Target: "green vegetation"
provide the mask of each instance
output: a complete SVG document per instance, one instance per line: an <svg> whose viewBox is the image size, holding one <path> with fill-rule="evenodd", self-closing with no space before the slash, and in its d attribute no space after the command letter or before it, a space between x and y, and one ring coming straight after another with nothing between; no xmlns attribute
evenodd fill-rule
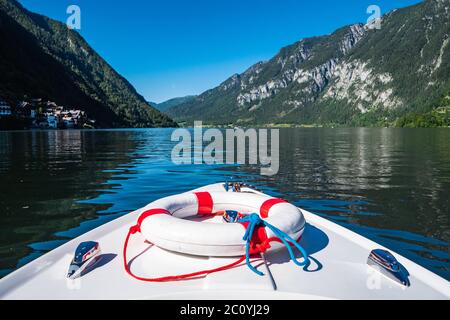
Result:
<svg viewBox="0 0 450 320"><path fill-rule="evenodd" d="M428 112L423 113L419 113L413 112L401 117L395 121L395 126L399 127L416 128L429 128L446 127L450 127L450 88L447 94L442 97L435 105L434 109Z"/></svg>
<svg viewBox="0 0 450 320"><path fill-rule="evenodd" d="M379 74L388 73L393 77L393 81L388 85L393 89L393 93L403 102L401 106L389 112L390 121L410 113L426 113L432 110L435 106L434 102L442 96L450 86L450 48L449 37L450 25L449 12L445 10L444 3L433 0L428 0L421 3L389 13L383 20L381 30L372 30L360 42L357 49L350 52L349 61L357 60L367 62L369 66ZM381 83L377 88L382 90L388 87Z"/></svg>
<svg viewBox="0 0 450 320"><path fill-rule="evenodd" d="M1 77L0 96L13 105L27 95L31 97L39 97L57 102L63 105L82 109L97 120L97 124L102 127L154 127L177 126L170 118L150 106L136 91L128 81L121 76L98 55L77 32L68 29L66 25L43 16L29 12L15 0L0 0L0 73Z"/></svg>
<svg viewBox="0 0 450 320"><path fill-rule="evenodd" d="M429 112L421 114L417 113L412 113L407 115L400 118L396 121L396 127L419 128L429 128L446 127L450 127L450 106L445 108L439 108Z"/></svg>
<svg viewBox="0 0 450 320"><path fill-rule="evenodd" d="M174 98L158 104L159 103L149 102L150 105L154 107L158 110L162 112L164 112L169 109L175 107L184 103L187 103L195 99L196 97L195 95L191 95L189 96L182 97L176 98Z"/></svg>
<svg viewBox="0 0 450 320"><path fill-rule="evenodd" d="M445 1L427 0L416 5L394 11L383 16L381 30L363 30L361 25L344 27L329 35L306 39L281 49L279 53L267 62L260 62L241 74L234 75L216 88L207 91L193 100L166 110L176 120L190 123L201 118L205 123L219 125L223 124L254 125L272 124L276 125L371 126L395 126L398 118L420 116L424 119L416 122L423 125L429 121L434 125L440 124L435 102L450 88L450 11L445 9ZM341 97L329 92L330 88L335 88L343 85ZM238 101L244 95L250 98L243 103ZM338 74L338 67L344 68L343 73Z"/></svg>
<svg viewBox="0 0 450 320"><path fill-rule="evenodd" d="M401 117L395 122L395 126L399 127L418 128L429 128L446 127L450 127L450 88L448 94L443 97L436 103L436 107L432 110L428 112L424 113L419 113L413 112Z"/></svg>

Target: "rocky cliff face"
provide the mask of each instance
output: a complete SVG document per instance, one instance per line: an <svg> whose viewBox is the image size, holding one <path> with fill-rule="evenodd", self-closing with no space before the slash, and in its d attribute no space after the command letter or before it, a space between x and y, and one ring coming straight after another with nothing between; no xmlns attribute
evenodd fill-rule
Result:
<svg viewBox="0 0 450 320"><path fill-rule="evenodd" d="M324 92L321 98L321 106L334 104L344 108L349 106L357 110L357 115L369 114L375 116L393 118L411 111L424 112L429 111L450 87L450 51L448 47L450 30L450 1L436 0L430 0L417 5L389 13L382 19L381 30L369 30L354 50L349 52L348 56L339 65L336 69L331 82Z"/></svg>
<svg viewBox="0 0 450 320"><path fill-rule="evenodd" d="M356 106L362 114L369 111L371 107L390 108L394 108L402 105L402 101L393 94L393 90L391 86L394 77L389 73L377 73L364 62L356 60L351 62L343 62L338 65L333 72L333 83L326 89L322 99L325 101L329 100L346 101L351 104Z"/></svg>
<svg viewBox="0 0 450 320"><path fill-rule="evenodd" d="M283 49L269 61L257 63L242 74L233 76L218 87L208 91L192 101L169 110L169 114L180 120L202 119L207 122L219 124L233 123L242 124L295 123L338 123L353 124L368 113L373 114L373 121L395 117L410 110L431 109L432 102L450 87L449 50L449 0L430 0L418 5L391 12L381 19L381 29L377 30L373 25L357 24L342 28L330 35L305 39Z"/></svg>
<svg viewBox="0 0 450 320"><path fill-rule="evenodd" d="M276 58L282 76L272 79L257 87L251 85L258 81L258 77L264 65L260 64L250 72L250 78L248 83L242 83L242 93L238 94L237 101L240 106L270 98L276 95L283 89L287 88L293 84L304 85L302 92L308 94L321 92L326 86L333 75L341 57L351 50L365 34L365 29L360 23L349 27L344 34L338 45L338 50L321 64L317 66L307 67L302 66L307 62L315 58L313 48L308 48L305 44L306 41L301 41L289 56Z"/></svg>

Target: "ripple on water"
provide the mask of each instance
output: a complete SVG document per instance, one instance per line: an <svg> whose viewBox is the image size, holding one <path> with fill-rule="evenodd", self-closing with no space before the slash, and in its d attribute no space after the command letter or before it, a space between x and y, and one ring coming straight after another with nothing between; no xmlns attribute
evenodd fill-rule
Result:
<svg viewBox="0 0 450 320"><path fill-rule="evenodd" d="M2 222L0 228L0 278L69 240L143 206L156 199L212 183L228 180L232 177L251 183L273 196L281 197L365 236L399 253L450 280L450 216L449 212L450 170L450 134L449 130L349 129L282 129L280 137L280 173L272 177L260 177L260 168L255 166L176 166L169 160L174 143L170 141L171 129L146 130L46 131L0 133L0 177L2 184L0 199Z"/></svg>

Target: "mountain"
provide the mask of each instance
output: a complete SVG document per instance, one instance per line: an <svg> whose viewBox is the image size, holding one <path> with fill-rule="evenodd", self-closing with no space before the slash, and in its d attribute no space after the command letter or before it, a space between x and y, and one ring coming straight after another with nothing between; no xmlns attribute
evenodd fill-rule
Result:
<svg viewBox="0 0 450 320"><path fill-rule="evenodd" d="M428 112L444 97L450 87L450 0L429 0L413 6L393 11L381 17L381 29L374 28L375 24L356 24L344 27L329 35L305 39L281 49L277 55L268 61L257 63L242 74L235 74L217 87L207 91L191 101L169 109L166 113L180 121L202 120L211 124L300 124L351 125L380 125L412 112Z"/></svg>
<svg viewBox="0 0 450 320"><path fill-rule="evenodd" d="M54 101L60 104L72 107L77 107L87 112L90 117L96 119L99 126L104 127L149 127L176 126L173 120L148 105L142 96L138 94L131 84L114 70L106 61L99 56L77 32L68 29L66 25L41 15L30 12L15 0L0 0L0 97L12 103L22 99L26 95L31 98L38 97Z"/></svg>
<svg viewBox="0 0 450 320"><path fill-rule="evenodd" d="M177 106L181 104L187 103L192 101L198 96L194 95L189 95L191 96L180 97L174 98L161 103L149 102L149 104L153 106L158 110L162 112L164 112L169 109Z"/></svg>

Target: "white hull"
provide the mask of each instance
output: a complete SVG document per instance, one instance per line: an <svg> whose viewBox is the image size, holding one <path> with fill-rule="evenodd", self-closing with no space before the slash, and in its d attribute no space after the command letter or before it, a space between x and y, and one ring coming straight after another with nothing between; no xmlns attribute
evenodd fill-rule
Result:
<svg viewBox="0 0 450 320"><path fill-rule="evenodd" d="M142 210L138 210L98 228L52 251L6 277L0 281L0 299L140 299L174 299L179 300L238 299L450 299L450 283L411 261L391 251L400 263L409 271L411 287L404 287L380 274L367 265L367 259L372 249L386 249L374 242L314 214L303 211L307 224L301 243L309 253L313 261L307 272L291 262L286 250L266 254L270 274L261 260L253 264L266 274L262 277L255 274L244 264L239 267L194 280L159 283L149 283L135 280L126 273L123 267L122 255L123 243L130 227L134 225ZM139 255L133 262L132 269L134 273L144 277L157 277L182 274L218 267L233 262L235 258L204 258L172 253L153 246L145 242L141 235L136 235L131 239L128 256L133 257ZM104 256L95 268L78 280L67 280L66 275L76 247L83 241L99 241ZM223 191L223 184L215 184L194 191Z"/></svg>

